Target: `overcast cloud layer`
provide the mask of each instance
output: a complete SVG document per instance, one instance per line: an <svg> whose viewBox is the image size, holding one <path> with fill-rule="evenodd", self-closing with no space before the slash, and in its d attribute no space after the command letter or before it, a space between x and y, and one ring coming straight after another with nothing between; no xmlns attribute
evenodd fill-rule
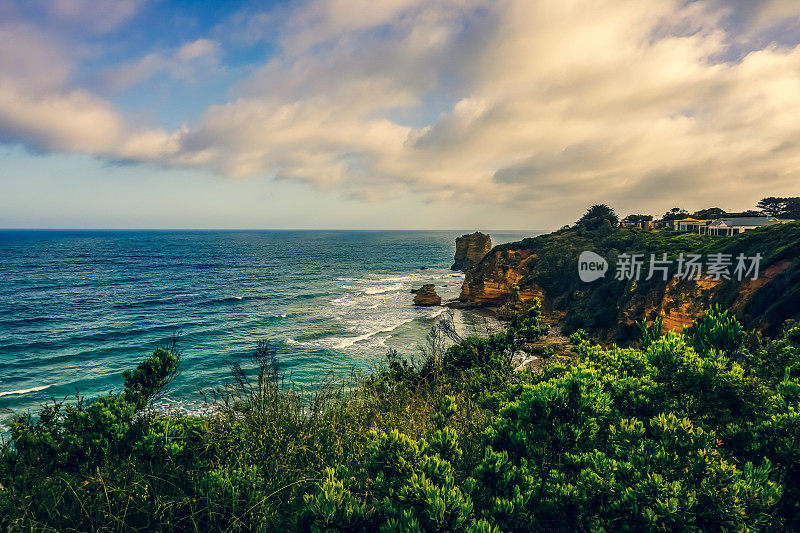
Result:
<svg viewBox="0 0 800 533"><path fill-rule="evenodd" d="M144 4L133 0L62 1L0 6L0 40L16 45L0 47L0 143L19 143L36 152L79 152L112 162L134 162L211 170L226 178L265 176L298 181L370 201L408 190L425 199L504 204L555 212L565 206L603 201L652 209L689 199L732 205L770 194L800 193L800 2L629 0L321 0L265 9L247 8L222 19L211 30L170 49L142 49L140 55L92 69L111 42L123 41ZM224 76L235 68L226 64L226 50L244 46L267 47L271 50L209 104L191 112L177 126L129 111L119 94L145 90L154 80L166 77L202 85L208 76Z"/></svg>

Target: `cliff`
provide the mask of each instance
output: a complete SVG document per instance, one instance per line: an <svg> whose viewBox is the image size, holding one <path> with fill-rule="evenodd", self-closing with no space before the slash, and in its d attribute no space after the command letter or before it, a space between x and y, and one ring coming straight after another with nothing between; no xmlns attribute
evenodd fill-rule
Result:
<svg viewBox="0 0 800 533"><path fill-rule="evenodd" d="M644 318L651 320L663 313L664 329L679 331L688 326L714 302L731 309L745 325L773 334L783 321L790 318L800 319L800 222L753 230L728 239L667 231L651 232L630 229L602 228L592 231L577 227L493 248L478 265L467 271L459 299L462 306L496 308L502 317L526 310L534 298L541 298L545 312L551 320L558 321L566 332L581 328L615 339L626 339L634 333L635 322ZM664 252L672 259L681 253L722 254L753 256L758 252L762 257L758 279L681 280L671 275L666 282L659 275L648 281L646 268L651 253L660 258ZM578 275L578 257L583 250L593 251L608 260L608 270L603 277L590 283L582 282ZM645 267L639 280L615 280L615 266L619 253L644 253Z"/></svg>
<svg viewBox="0 0 800 533"><path fill-rule="evenodd" d="M456 240L456 248L453 265L451 266L451 270L457 270L466 271L481 261L492 248L490 236L480 232L460 236Z"/></svg>

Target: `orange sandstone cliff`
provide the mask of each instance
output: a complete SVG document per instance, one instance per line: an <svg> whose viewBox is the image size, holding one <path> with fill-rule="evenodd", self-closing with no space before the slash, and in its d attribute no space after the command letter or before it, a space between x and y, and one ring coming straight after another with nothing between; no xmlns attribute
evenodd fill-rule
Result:
<svg viewBox="0 0 800 533"><path fill-rule="evenodd" d="M633 333L635 322L642 319L651 320L662 314L664 330L682 331L715 302L731 310L748 326L773 333L786 319L800 318L800 223L789 226L760 232L763 242L755 235L728 238L724 241L714 237L704 240L692 236L691 246L705 246L707 251L718 250L734 254L743 247L756 250L763 244L765 259L758 279L741 281L720 279L680 280L674 277L646 282L614 280L614 264L610 262L609 271L604 278L591 283L582 283L577 277L577 257L581 249L606 246L610 241L614 250L620 252L619 238L630 238L616 229L601 238L579 231L564 231L494 248L479 264L467 270L457 306L495 308L502 317L527 309L535 297L541 299L545 313L551 320L560 321L567 330L581 328L607 333L613 338L625 338ZM658 246L682 245L681 236L665 232ZM652 241L632 241L629 246L653 246Z"/></svg>

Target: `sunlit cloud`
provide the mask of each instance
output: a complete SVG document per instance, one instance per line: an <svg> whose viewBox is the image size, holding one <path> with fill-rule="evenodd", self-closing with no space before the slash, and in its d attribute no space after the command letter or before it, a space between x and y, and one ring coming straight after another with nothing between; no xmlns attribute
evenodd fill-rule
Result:
<svg viewBox="0 0 800 533"><path fill-rule="evenodd" d="M800 46L782 31L797 23L800 10L795 2L772 1L745 3L663 0L565 1L561 0L437 1L403 0L365 2L322 0L260 12L252 6L214 27L214 36L200 36L169 49L148 50L129 61L105 70L104 81L115 90L137 88L157 77L192 79L224 65L226 46L268 41L274 52L184 128L169 132L134 121L113 103L71 84L68 68L51 59L46 40L22 35L31 45L23 60L6 50L0 51L0 139L42 150L79 151L107 159L146 161L167 166L208 169L231 178L262 176L291 180L369 200L409 190L425 199L499 203L555 211L566 205L584 204L600 197L622 205L664 205L681 196L736 203L766 190L787 190L797 182L800 152Z"/></svg>

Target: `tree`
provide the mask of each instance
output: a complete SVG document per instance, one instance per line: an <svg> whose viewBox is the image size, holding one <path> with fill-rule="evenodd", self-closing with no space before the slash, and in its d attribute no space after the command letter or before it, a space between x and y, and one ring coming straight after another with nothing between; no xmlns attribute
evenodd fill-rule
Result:
<svg viewBox="0 0 800 533"><path fill-rule="evenodd" d="M699 210L692 214L692 217L699 219L713 219L727 216L729 213L718 207L712 207L707 209Z"/></svg>
<svg viewBox="0 0 800 533"><path fill-rule="evenodd" d="M593 230L602 226L607 222L609 226L613 227L617 226L619 219L614 210L606 204L597 204L590 207L584 215L578 220L576 224L589 230Z"/></svg>
<svg viewBox="0 0 800 533"><path fill-rule="evenodd" d="M669 221L681 219L685 218L689 215L688 211L678 207L674 207L665 213L665 214L662 218L663 221Z"/></svg>
<svg viewBox="0 0 800 533"><path fill-rule="evenodd" d="M800 197L766 197L758 202L757 207L762 210L770 216L789 219L796 219L800 218Z"/></svg>
<svg viewBox="0 0 800 533"><path fill-rule="evenodd" d="M506 333L506 339L513 353L527 343L532 343L548 335L550 328L544 321L542 311L541 300L536 297L528 311L524 315L520 313L515 313L509 323Z"/></svg>
<svg viewBox="0 0 800 533"><path fill-rule="evenodd" d="M632 214L627 216L624 220L635 223L645 222L654 220L652 215Z"/></svg>

